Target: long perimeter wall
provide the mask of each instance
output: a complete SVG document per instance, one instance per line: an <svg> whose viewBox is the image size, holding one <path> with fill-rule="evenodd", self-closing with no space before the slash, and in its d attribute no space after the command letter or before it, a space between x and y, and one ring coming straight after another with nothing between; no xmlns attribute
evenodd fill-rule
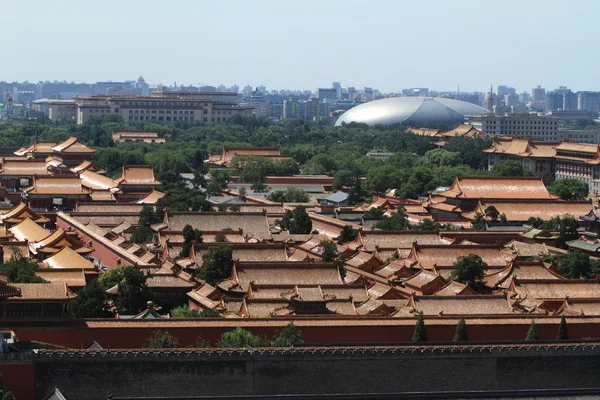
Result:
<svg viewBox="0 0 600 400"><path fill-rule="evenodd" d="M463 345L372 347L317 347L282 349L219 350L209 349L90 351L41 351L37 354L4 360L4 365L0 365L0 373L16 365L30 364L35 377L35 398L40 399L57 386L68 399L105 399L109 396L193 396L299 394L386 393L411 392L497 390L582 388L600 388L600 343L566 344Z"/></svg>

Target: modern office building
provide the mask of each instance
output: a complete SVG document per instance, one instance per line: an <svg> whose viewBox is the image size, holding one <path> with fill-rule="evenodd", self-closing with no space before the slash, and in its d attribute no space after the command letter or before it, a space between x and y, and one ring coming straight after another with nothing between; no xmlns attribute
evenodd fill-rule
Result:
<svg viewBox="0 0 600 400"><path fill-rule="evenodd" d="M113 114L121 115L125 121L153 121L174 122L178 121L191 123L196 122L210 123L217 122L226 122L235 115L250 116L254 106L242 106L237 103L237 93L223 92L203 92L169 91L153 91L152 96L146 97L141 96L131 97L91 96L80 96L76 98L77 111L76 120L78 124L83 124L90 118Z"/></svg>
<svg viewBox="0 0 600 400"><path fill-rule="evenodd" d="M536 114L518 113L508 113L502 116L491 113L485 113L487 114L467 116L468 123L486 134L493 136L506 136L526 138L531 138L535 140L550 141L556 141L557 137L558 123L559 119L555 117L541 116Z"/></svg>
<svg viewBox="0 0 600 400"><path fill-rule="evenodd" d="M559 129L557 133L557 139L560 141L576 142L580 143L593 144L600 144L600 130L577 130L563 129Z"/></svg>

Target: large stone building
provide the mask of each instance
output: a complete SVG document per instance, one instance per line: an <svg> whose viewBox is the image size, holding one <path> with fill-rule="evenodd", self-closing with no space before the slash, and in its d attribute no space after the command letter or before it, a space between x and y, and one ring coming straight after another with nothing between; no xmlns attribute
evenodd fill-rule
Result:
<svg viewBox="0 0 600 400"><path fill-rule="evenodd" d="M106 115L119 115L126 121L159 121L173 123L178 121L191 123L196 122L210 123L226 122L236 115L249 116L255 107L249 106L242 106L237 104L237 93L221 92L154 91L150 97L102 96L80 96L75 98L77 110L76 115L77 124L82 124L93 117L100 117Z"/></svg>
<svg viewBox="0 0 600 400"><path fill-rule="evenodd" d="M481 115L467 116L468 123L486 134L493 136L508 136L526 138L530 137L536 140L553 141L557 141L558 118L544 116L540 116L536 114L516 113L508 113L503 116L498 116L492 113L488 113Z"/></svg>

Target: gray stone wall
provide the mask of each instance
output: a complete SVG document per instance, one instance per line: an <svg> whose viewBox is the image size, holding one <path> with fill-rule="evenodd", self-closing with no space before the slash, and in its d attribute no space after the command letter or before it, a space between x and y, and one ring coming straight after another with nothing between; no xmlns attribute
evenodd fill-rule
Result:
<svg viewBox="0 0 600 400"><path fill-rule="evenodd" d="M441 346L370 348L300 348L280 350L185 350L68 352L43 351L33 358L36 381L36 397L40 399L55 387L59 388L68 399L105 399L112 394L116 396L191 396L333 393L385 393L423 391L456 391L561 388L600 388L600 344L522 345Z"/></svg>

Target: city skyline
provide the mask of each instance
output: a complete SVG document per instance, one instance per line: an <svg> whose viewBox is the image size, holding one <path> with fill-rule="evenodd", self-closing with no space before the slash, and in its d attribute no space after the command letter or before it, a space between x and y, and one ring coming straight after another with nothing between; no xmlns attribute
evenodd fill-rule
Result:
<svg viewBox="0 0 600 400"><path fill-rule="evenodd" d="M21 39L4 42L5 54L15 54L0 70L0 80L35 82L48 79L93 82L143 76L148 83L176 84L243 85L247 82L269 88L292 89L311 89L330 86L332 81L340 81L345 86L372 87L384 92L396 92L409 87L427 87L440 91L456 91L458 86L465 92L488 91L490 83L510 85L522 92L539 85L549 90L562 85L576 90L599 90L600 86L590 78L594 73L594 57L588 55L587 41L569 39L564 30L577 21L577 37L595 37L599 32L592 18L600 6L591 0L568 4L553 2L530 1L524 4L514 1L479 3L467 0L452 4L439 1L417 4L381 0L373 2L352 1L304 2L300 4L282 4L274 1L213 3L180 1L172 3L106 1L102 7L93 9L71 0L57 3L35 1L26 5L16 2L4 5L4 30ZM54 33L59 42L46 42L44 34ZM585 56L588 62L570 62Z"/></svg>

